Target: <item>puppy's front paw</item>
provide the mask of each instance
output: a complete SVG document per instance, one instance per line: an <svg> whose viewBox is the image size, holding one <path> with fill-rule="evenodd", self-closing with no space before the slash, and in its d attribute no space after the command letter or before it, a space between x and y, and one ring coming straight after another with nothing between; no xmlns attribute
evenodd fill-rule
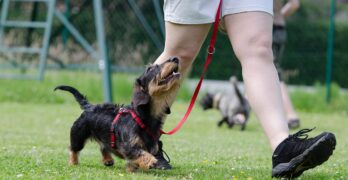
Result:
<svg viewBox="0 0 348 180"><path fill-rule="evenodd" d="M160 169L159 165L158 160L154 158L155 159L152 159L148 162L146 166L148 166L145 168L150 169Z"/></svg>
<svg viewBox="0 0 348 180"><path fill-rule="evenodd" d="M142 169L149 169L156 166L157 160L158 159L156 159L152 156L150 156L145 158L144 157L143 162L142 160L139 164L139 167Z"/></svg>
<svg viewBox="0 0 348 180"><path fill-rule="evenodd" d="M157 162L157 160L154 156L147 152L144 152L144 153L140 155L137 159L133 160L132 160L131 164L134 164L138 166L136 167L140 167L139 168L144 170L149 169L152 167L154 167Z"/></svg>
<svg viewBox="0 0 348 180"><path fill-rule="evenodd" d="M133 172L137 170L138 168L136 165L130 162L128 162L126 166L126 171L129 172Z"/></svg>

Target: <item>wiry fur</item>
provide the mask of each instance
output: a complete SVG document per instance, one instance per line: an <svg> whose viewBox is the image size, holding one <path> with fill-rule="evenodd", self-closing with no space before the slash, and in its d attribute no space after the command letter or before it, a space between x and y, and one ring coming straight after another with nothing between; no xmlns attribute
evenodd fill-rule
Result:
<svg viewBox="0 0 348 180"><path fill-rule="evenodd" d="M222 93L208 93L201 99L200 103L204 110L210 109L214 108L219 110L222 116L222 120L218 121L218 126L220 126L224 123L227 123L228 127L231 128L236 124L241 125L241 130L245 129L248 118L249 118L250 108L249 104L245 97L242 94L238 87L236 77L230 77L230 81L233 87L233 92L224 94Z"/></svg>
<svg viewBox="0 0 348 180"><path fill-rule="evenodd" d="M172 58L159 65L152 65L147 68L143 75L138 78L135 83L132 101L131 105L123 106L108 103L93 105L89 103L85 97L79 91L72 87L68 86L59 86L54 89L64 90L72 93L82 109L84 110L78 119L76 120L71 128L70 137L70 164L74 165L79 163L78 158L78 154L83 148L87 139L91 138L95 140L99 143L104 165L109 166L114 164L111 154L112 153L119 157L127 160L127 171L133 171L139 168L143 169L158 168L157 160L154 156L158 150L158 139L155 139L137 124L130 114L123 114L114 126L114 132L116 136L116 147L114 150L110 144L110 131L112 123L120 108L124 107L133 109L141 120L152 133L159 136L159 131L162 127L165 116L170 112L169 108L164 97L165 95L175 91L179 86L179 82L180 74L178 73L179 62L177 58Z"/></svg>

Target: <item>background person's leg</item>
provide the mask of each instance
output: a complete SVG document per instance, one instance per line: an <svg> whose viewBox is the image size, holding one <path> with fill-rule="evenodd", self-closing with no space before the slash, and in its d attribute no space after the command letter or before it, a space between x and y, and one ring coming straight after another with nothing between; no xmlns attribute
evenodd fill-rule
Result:
<svg viewBox="0 0 348 180"><path fill-rule="evenodd" d="M284 50L287 37L286 31L284 26L273 25L273 42L272 47L274 58L274 63L278 72L278 77L279 75L280 81L281 93L285 111L288 122L288 127L291 129L298 128L299 126L299 119L297 114L294 108L289 95L286 84L283 80L282 76L283 72L281 66L281 62Z"/></svg>
<svg viewBox="0 0 348 180"><path fill-rule="evenodd" d="M252 108L260 122L267 136L273 151L278 146L281 141L288 137L289 132L281 98L279 79L273 62L272 45L272 31L273 17L269 14L262 12L248 12L230 15L226 15L224 19L227 31L235 53L242 65L243 78L245 83L247 96Z"/></svg>
<svg viewBox="0 0 348 180"><path fill-rule="evenodd" d="M291 122L289 121L299 120L297 113L296 113L290 98L285 82L281 81L280 83L282 97L287 118L289 123ZM289 125L290 128L295 128L299 126L293 127Z"/></svg>

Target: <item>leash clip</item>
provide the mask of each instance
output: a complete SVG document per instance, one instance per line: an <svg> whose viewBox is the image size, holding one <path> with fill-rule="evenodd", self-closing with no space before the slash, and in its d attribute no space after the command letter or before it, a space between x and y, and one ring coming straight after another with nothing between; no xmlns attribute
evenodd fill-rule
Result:
<svg viewBox="0 0 348 180"><path fill-rule="evenodd" d="M207 53L212 55L213 54L215 53L215 47L210 45L207 49Z"/></svg>

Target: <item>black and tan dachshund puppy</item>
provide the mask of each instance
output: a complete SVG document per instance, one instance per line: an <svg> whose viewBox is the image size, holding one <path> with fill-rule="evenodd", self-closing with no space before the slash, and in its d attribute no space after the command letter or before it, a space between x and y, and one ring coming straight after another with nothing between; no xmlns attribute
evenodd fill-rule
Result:
<svg viewBox="0 0 348 180"><path fill-rule="evenodd" d="M168 96L174 95L180 84L179 61L177 58L172 58L159 65L150 65L140 77L136 79L131 105L126 106L106 103L95 105L90 104L85 97L74 88L69 86L59 86L54 89L64 90L72 93L79 104L84 111L76 120L71 128L70 137L70 158L69 163L75 165L79 163L78 158L78 154L83 148L87 139L93 139L99 143L104 165L109 166L114 164L112 153L127 161L127 171L134 171L138 169L147 169L151 168L160 169L165 169L169 167L163 165L156 157L161 149L161 144L159 141L160 132L166 116L170 111L167 101ZM114 120L119 113L119 119L115 121Z"/></svg>

